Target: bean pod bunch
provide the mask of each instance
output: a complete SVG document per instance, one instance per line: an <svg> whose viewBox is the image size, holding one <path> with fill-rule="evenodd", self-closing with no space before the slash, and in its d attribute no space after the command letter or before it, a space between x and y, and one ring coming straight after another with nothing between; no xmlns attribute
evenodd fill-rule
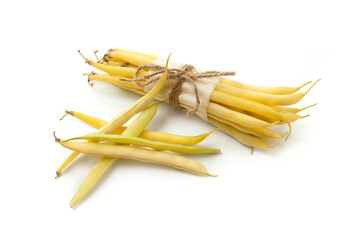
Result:
<svg viewBox="0 0 360 240"><path fill-rule="evenodd" d="M110 49L100 60L95 53L97 61L93 61L86 58L78 51L88 64L103 72L86 74L90 85L95 81L100 81L112 84L122 89L142 95L132 106L116 115L111 121L107 121L75 111L65 111L66 115L70 115L96 128L97 132L64 140L59 139L54 133L55 140L64 147L73 151L70 155L61 165L55 173L58 178L66 167L81 153L96 155L100 158L80 186L70 203L71 208L86 196L104 174L119 157L164 165L200 175L215 176L209 173L203 165L199 162L175 153L190 154L211 154L220 153L219 149L206 148L194 146L219 129L243 144L252 148L252 152L256 148L270 149L276 147L282 140L286 140L291 131L291 123L308 116L302 116L297 114L313 105L300 109L289 106L299 102L312 88L320 79L315 82L305 92L297 92L310 83L309 81L298 87L264 87L245 84L222 77L212 93L207 109L207 121L217 127L213 131L196 136L184 136L147 130L145 128L156 114L158 105L164 101L152 104L153 99L161 99L157 96L164 86L167 78L167 69L169 58L167 59L165 71L152 89L148 92L139 84L133 81L135 77L148 75L148 71L142 70L135 76L138 67L153 63L158 57L154 55L121 49ZM272 128L272 126L286 124L290 127L288 132L282 134ZM124 126L135 114L140 114L128 127Z"/></svg>

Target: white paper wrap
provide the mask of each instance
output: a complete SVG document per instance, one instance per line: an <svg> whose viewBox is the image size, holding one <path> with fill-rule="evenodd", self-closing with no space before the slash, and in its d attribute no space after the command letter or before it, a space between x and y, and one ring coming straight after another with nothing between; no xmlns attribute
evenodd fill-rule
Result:
<svg viewBox="0 0 360 240"><path fill-rule="evenodd" d="M194 113L204 120L207 121L207 109L210 99L212 93L216 85L220 81L220 77L213 77L209 78L204 78L198 79L194 82L197 86L199 94L200 102L199 109ZM196 98L193 86L189 82L184 82L182 86L182 91L179 97L180 106L186 109L189 110L193 109L196 105ZM168 98L171 88L169 84L165 83L165 85L162 90L158 95L158 97L164 100ZM165 67L166 65L166 59L160 58L153 61L153 64L159 65ZM180 68L183 64L178 63L169 61L168 68ZM146 85L144 89L147 93L155 86L156 82Z"/></svg>

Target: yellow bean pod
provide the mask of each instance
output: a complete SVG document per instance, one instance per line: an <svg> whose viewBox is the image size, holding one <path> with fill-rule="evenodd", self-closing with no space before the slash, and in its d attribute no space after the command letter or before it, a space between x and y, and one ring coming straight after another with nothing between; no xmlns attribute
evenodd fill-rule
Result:
<svg viewBox="0 0 360 240"><path fill-rule="evenodd" d="M275 119L268 118L251 112L247 112L247 114L254 117L273 124L283 124L295 122L297 120L305 118L309 116L311 115L309 115L301 116L297 114L290 112L282 112L283 118L284 120L279 122Z"/></svg>
<svg viewBox="0 0 360 240"><path fill-rule="evenodd" d="M240 131L259 137L259 138L271 141L275 141L279 140L283 138L288 134L286 133L282 135L273 130L266 128L248 128L232 122L222 119L214 115L210 114L209 115L210 117L220 122L224 123L233 127L239 130Z"/></svg>
<svg viewBox="0 0 360 240"><path fill-rule="evenodd" d="M285 86L273 87L265 87L252 85L246 84L232 80L225 78L220 78L220 83L236 87L241 89L253 91L262 93L273 94L291 94L296 92L311 82L311 81L308 82L298 87L289 87Z"/></svg>
<svg viewBox="0 0 360 240"><path fill-rule="evenodd" d="M194 160L178 155L173 154L166 152L144 149L135 147L111 144L102 143L86 142L68 142L60 141L60 144L64 147L70 149L74 151L92 155L96 155L129 159L137 160L146 162L155 163L172 167L176 168L193 173L201 175L210 175L202 164Z"/></svg>
<svg viewBox="0 0 360 240"><path fill-rule="evenodd" d="M148 58L130 53L123 52L117 51L111 51L110 49L106 55L110 58L112 58L114 62L115 61L122 61L126 62L135 66L138 66L150 64L154 61L153 60Z"/></svg>
<svg viewBox="0 0 360 240"><path fill-rule="evenodd" d="M211 102L208 104L207 113L212 114L227 120L241 125L246 127L253 128L262 128L271 126L276 124L278 122L270 123L261 120L239 112L233 111L225 107L215 103Z"/></svg>
<svg viewBox="0 0 360 240"><path fill-rule="evenodd" d="M111 75L115 75L120 76L132 78L135 75L136 69L128 67L120 67L108 65L103 65L105 64L95 62L84 57L80 51L81 50L78 50L79 54L85 59L85 62L94 67Z"/></svg>
<svg viewBox="0 0 360 240"><path fill-rule="evenodd" d="M317 103L311 105L300 109L291 107L277 106L273 106L273 108L279 111L284 112L288 112L297 113L301 111L305 110L309 108L317 105Z"/></svg>
<svg viewBox="0 0 360 240"><path fill-rule="evenodd" d="M136 70L134 68L126 67L122 67L106 65L98 63L96 63L92 61L90 61L89 64L94 67L111 75L114 75L126 77L130 78L134 76Z"/></svg>
<svg viewBox="0 0 360 240"><path fill-rule="evenodd" d="M130 125L121 135L125 137L136 137L140 135L141 133L151 121L155 115L156 114L158 105L165 101L162 101L151 105L142 112L141 113Z"/></svg>
<svg viewBox="0 0 360 240"><path fill-rule="evenodd" d="M284 118L284 122L291 123L296 121L297 120L305 118L311 116L309 115L301 116L295 113L289 112L282 112L282 114Z"/></svg>
<svg viewBox="0 0 360 240"><path fill-rule="evenodd" d="M140 87L134 82L120 81L118 76L107 75L103 74L92 73L92 74L88 76L88 80L89 82L94 81L99 81L109 83L121 88L130 88L135 89L141 91L143 91L143 88ZM129 77L128 79L130 79Z"/></svg>
<svg viewBox="0 0 360 240"><path fill-rule="evenodd" d="M215 90L214 90L211 96L211 101L219 103L239 109L248 111L252 112L271 118L275 119L282 120L282 115L271 107L258 102L235 96Z"/></svg>
<svg viewBox="0 0 360 240"><path fill-rule="evenodd" d="M125 62L115 61L108 59L108 61L106 61L102 62L102 64L111 66L124 67L129 67L129 64Z"/></svg>
<svg viewBox="0 0 360 240"><path fill-rule="evenodd" d="M237 88L230 86L225 85L227 84L218 84L216 87L217 90L236 96L240 97L261 103L272 106L279 105L284 105L284 106L298 103L312 88L319 80L318 80L305 92L293 94L292 95L286 94L281 95L277 94L270 94L253 91L251 91L244 89Z"/></svg>
<svg viewBox="0 0 360 240"><path fill-rule="evenodd" d="M56 177L54 178L58 178L62 173L65 168L81 153L77 152L72 152L65 160L56 171Z"/></svg>
<svg viewBox="0 0 360 240"><path fill-rule="evenodd" d="M187 146L176 144L171 144L163 142L157 142L138 137L127 137L122 135L112 134L101 134L93 133L82 136L73 138L64 141L69 141L78 139L96 141L96 142L105 141L113 143L122 144L131 144L140 147L148 147L160 151L168 151L180 153L193 154L199 154L218 153L221 151L218 149L199 147L191 146Z"/></svg>
<svg viewBox="0 0 360 240"><path fill-rule="evenodd" d="M173 144L178 144L188 146L194 145L199 143L202 141L218 129L215 129L210 132L195 136L185 136L179 135L160 132L145 130L143 130L139 137L144 138L151 141L155 141L168 143ZM100 128L108 123L108 122L102 119L74 111L66 111L66 113L71 115L95 128ZM113 134L121 134L128 128L124 126L120 126L114 130Z"/></svg>
<svg viewBox="0 0 360 240"><path fill-rule="evenodd" d="M116 49L111 49L108 51L121 52L130 53L136 55L148 58L154 60L156 60L158 57L154 55L146 53L144 53L133 51L123 49L115 48Z"/></svg>
<svg viewBox="0 0 360 240"><path fill-rule="evenodd" d="M245 145L256 148L262 148L269 149L273 148L278 145L277 144L272 147L271 147L264 141L257 137L253 135L242 132L231 126L216 120L210 117L208 117L208 122L220 128L221 128L222 131L231 136L237 140Z"/></svg>
<svg viewBox="0 0 360 240"><path fill-rule="evenodd" d="M107 170L113 165L108 162L113 162L118 158L114 157L101 157L100 159L91 170L83 182L82 182L77 191L70 202L70 207L74 207L77 203L87 195L93 187L97 183L101 176L103 176Z"/></svg>

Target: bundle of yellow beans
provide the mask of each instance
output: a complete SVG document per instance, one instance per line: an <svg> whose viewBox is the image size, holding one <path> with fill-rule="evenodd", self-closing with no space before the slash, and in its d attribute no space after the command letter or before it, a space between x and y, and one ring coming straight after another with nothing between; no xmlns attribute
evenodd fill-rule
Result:
<svg viewBox="0 0 360 240"><path fill-rule="evenodd" d="M206 110L207 114L207 121L242 143L253 148L271 148L277 145L280 140L286 137L287 134L281 134L274 130L267 128L274 125L287 124L291 127L290 123L308 116L300 116L297 113L307 108L298 109L288 106L298 103L311 89L320 79L304 92L295 93L311 82L308 82L298 87L263 87L245 84L222 77L211 94L209 103ZM158 57L154 55L120 49L111 49L106 53L104 57L96 62L89 60L83 56L87 63L108 74L101 74L93 72L88 77L89 83L96 80L109 83L126 90L130 91L143 95L147 93L142 86L131 80L134 79L137 68L144 65L152 64ZM146 70L139 74L146 75Z"/></svg>
<svg viewBox="0 0 360 240"><path fill-rule="evenodd" d="M54 134L55 140L64 147L74 151L65 161L56 172L58 176L62 174L63 169L67 166L81 153L102 156L82 183L69 204L72 207L85 197L112 164L119 158L123 158L136 160L164 165L197 174L202 175L215 176L208 173L204 166L201 163L189 158L175 154L173 153L198 154L219 153L219 149L216 149L193 146L203 140L214 131L197 136L182 136L171 134L144 130L156 113L157 107L160 102L150 105L153 100L165 84L167 72L167 67L165 71L154 88L137 101L129 108L115 116L110 122L105 121L95 117L72 111L66 111L66 115L69 114L99 129L94 133L85 135L65 140L58 139ZM140 114L128 127L122 126L128 121L139 112ZM85 140L80 142L75 140Z"/></svg>

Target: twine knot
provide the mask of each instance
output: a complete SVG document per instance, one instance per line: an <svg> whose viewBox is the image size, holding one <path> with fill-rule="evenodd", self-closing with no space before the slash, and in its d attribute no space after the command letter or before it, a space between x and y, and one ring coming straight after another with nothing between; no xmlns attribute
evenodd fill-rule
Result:
<svg viewBox="0 0 360 240"><path fill-rule="evenodd" d="M200 100L198 88L196 83L197 79L224 76L231 76L235 75L235 72L227 72L213 71L197 72L194 66L186 64L178 68L167 69L167 80L171 87L169 95L168 100L171 105L176 108L183 109L180 105L179 99L179 95L181 94L183 82L189 82L193 87L196 99L196 104L193 109L188 110L187 114L188 116L194 114L198 109L200 105ZM159 80L165 71L165 67L159 65L153 64L149 64L147 65L143 65L138 67L135 73L134 79L130 80L120 78L121 81L128 81L135 82L139 87L144 87L150 84ZM144 76L138 78L139 72L144 69L154 71Z"/></svg>

